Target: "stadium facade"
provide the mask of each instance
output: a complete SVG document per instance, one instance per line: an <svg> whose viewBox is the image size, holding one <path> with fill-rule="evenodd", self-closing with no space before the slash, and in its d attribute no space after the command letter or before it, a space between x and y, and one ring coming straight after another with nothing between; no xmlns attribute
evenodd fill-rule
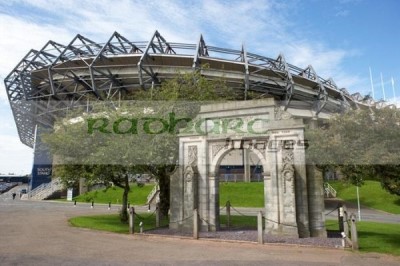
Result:
<svg viewBox="0 0 400 266"><path fill-rule="evenodd" d="M34 146L36 125L40 125L52 127L56 117L64 115L71 108L90 106L94 102L103 100L116 101L126 98L135 90L156 86L165 80L175 76L178 71L182 73L199 69L203 75L210 79L223 77L230 87L242 90L244 94L250 91L258 92L266 96L273 97L282 103L285 110L292 109L303 111L301 115L308 118L323 117L333 112L339 112L351 107L367 107L384 104L364 97L358 93L350 95L346 89L338 87L332 79L324 79L317 74L311 65L301 68L287 63L283 54L274 59L248 52L243 45L239 50L223 48L207 45L202 35L194 44L168 42L157 30L148 41L131 41L116 32L104 43L95 42L79 34L68 44L60 44L51 40L40 50L31 49L4 80L7 93L21 142L30 147ZM209 66L206 70L200 67L205 64Z"/></svg>

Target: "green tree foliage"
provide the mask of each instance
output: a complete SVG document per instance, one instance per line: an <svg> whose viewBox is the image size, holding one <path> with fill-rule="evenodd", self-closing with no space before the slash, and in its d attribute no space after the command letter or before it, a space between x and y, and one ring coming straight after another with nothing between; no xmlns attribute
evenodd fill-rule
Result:
<svg viewBox="0 0 400 266"><path fill-rule="evenodd" d="M59 163L55 168L57 173L67 183L77 182L80 177L84 177L90 183L102 183L106 185L113 184L124 189L123 204L121 215L121 221L127 221L128 217L126 212L127 198L129 191L129 175L136 173L150 173L158 180L160 187L160 207L163 214L167 215L169 208L169 175L177 168L178 152L178 137L179 129L186 127L189 121L197 115L201 105L211 101L233 99L238 97L232 90L228 89L223 80L208 80L197 72L187 74L179 74L176 78L166 81L156 88L137 92L134 100L115 103L103 102L93 105L90 113L77 112L57 121L54 132L42 137L56 157L55 161Z"/></svg>
<svg viewBox="0 0 400 266"><path fill-rule="evenodd" d="M379 180L385 189L394 194L400 195L400 168L399 164L400 154L400 114L396 109L384 108L385 109L363 110L351 110L343 114L337 115L324 122L324 124L314 129L308 129L305 134L309 141L309 147L307 151L307 155L309 160L317 164L321 169L332 168L339 169L344 176L355 185L361 185L363 179L375 179Z"/></svg>
<svg viewBox="0 0 400 266"><path fill-rule="evenodd" d="M126 146L121 145L129 145L126 138L122 138L118 135L110 136L101 132L96 132L93 134L88 134L87 121L91 118L92 114L86 114L78 116L76 114L60 120L56 123L54 132L46 134L42 136L43 141L48 144L52 153L55 157L54 163L55 175L59 176L65 184L69 186L74 185L76 186L80 178L85 178L88 185L97 184L101 183L108 187L112 185L120 187L124 190L123 195L120 217L122 222L128 222L127 205L127 200L130 189L129 184L129 176L137 171L131 161L127 158L127 152L123 152ZM107 114L107 118L117 117L117 112L111 114ZM99 113L93 114L94 116L103 113L99 111ZM103 105L99 109L104 110ZM123 151L120 147L124 147Z"/></svg>
<svg viewBox="0 0 400 266"><path fill-rule="evenodd" d="M200 110L200 106L211 102L231 100L241 98L240 94L236 94L233 90L227 87L224 80L209 80L201 75L199 71L187 74L179 74L176 78L163 82L160 88L153 90L144 91L137 95L137 98L147 100L152 106L153 114L161 118L163 113L174 114L179 118L187 118L188 120L181 119L180 123L169 131L170 134L146 134L147 140L140 143L139 148L148 151L148 148L142 147L148 143L152 143L151 152L147 154L148 161L155 162L151 164L142 164L142 168L144 172L150 173L158 179L160 187L160 208L163 214L167 215L169 208L169 197L170 193L169 184L169 176L177 168L178 152L178 137L179 129L188 126L189 119L194 119ZM170 158L169 163L164 158Z"/></svg>

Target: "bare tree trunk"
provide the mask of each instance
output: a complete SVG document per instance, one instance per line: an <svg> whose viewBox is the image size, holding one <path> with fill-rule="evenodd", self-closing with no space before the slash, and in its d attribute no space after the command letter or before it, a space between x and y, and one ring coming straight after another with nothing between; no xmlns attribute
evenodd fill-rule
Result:
<svg viewBox="0 0 400 266"><path fill-rule="evenodd" d="M129 218L128 213L127 207L128 201L128 194L130 190L129 183L128 175L126 174L124 174L124 183L122 203L122 208L120 214L120 219L122 223L127 223Z"/></svg>
<svg viewBox="0 0 400 266"><path fill-rule="evenodd" d="M163 217L168 217L168 213L170 206L170 182L168 170L164 168L164 171L160 171L159 179L160 193L160 210Z"/></svg>

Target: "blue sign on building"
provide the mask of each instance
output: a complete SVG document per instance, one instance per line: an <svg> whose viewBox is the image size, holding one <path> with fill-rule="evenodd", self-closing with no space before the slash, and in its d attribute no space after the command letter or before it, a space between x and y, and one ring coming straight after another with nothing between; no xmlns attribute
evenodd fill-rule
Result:
<svg viewBox="0 0 400 266"><path fill-rule="evenodd" d="M32 172L32 177L30 183L30 190L32 190L44 183L48 183L51 182L52 170L52 157L48 148L45 143L43 143L40 137L41 133L45 131L46 129L40 126L37 126L35 136L34 156Z"/></svg>

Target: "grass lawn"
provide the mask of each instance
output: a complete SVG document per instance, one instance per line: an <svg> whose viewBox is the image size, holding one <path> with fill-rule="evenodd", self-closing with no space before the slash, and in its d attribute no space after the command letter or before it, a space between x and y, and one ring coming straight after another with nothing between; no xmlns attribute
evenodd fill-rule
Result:
<svg viewBox="0 0 400 266"><path fill-rule="evenodd" d="M106 231L117 233L129 233L129 225L126 223L121 223L120 219L118 214L108 214L106 215L82 216L72 218L69 220L70 224L76 227L80 227L85 228L97 230ZM139 216L135 218L135 232L140 232L139 223L143 221L143 230L153 229L156 227L155 214L153 213L140 213ZM168 221L164 220L160 222L162 226L166 226L168 223Z"/></svg>
<svg viewBox="0 0 400 266"><path fill-rule="evenodd" d="M400 256L400 226L397 224L388 224L372 222L366 222L362 221L357 223L357 228L359 240L359 246L361 252L371 252L386 253L394 255ZM336 221L331 220L326 222L327 226L327 229L337 230L337 224L329 226L329 224L335 224Z"/></svg>
<svg viewBox="0 0 400 266"><path fill-rule="evenodd" d="M96 203L102 203L107 204L110 202L113 204L121 204L123 191L121 188L113 187L106 190L104 189L92 191L76 197L73 199L79 202L91 202L92 200ZM154 186L154 184L146 184L142 187L137 186L136 184L131 184L131 192L129 193L128 200L132 205L142 205L146 204L148 194L150 193Z"/></svg>
<svg viewBox="0 0 400 266"><path fill-rule="evenodd" d="M264 205L264 186L263 182L253 182L249 183L243 182L222 182L219 184L220 198L220 206L225 206L228 199L233 207L258 207L262 208ZM360 187L360 201L362 205L372 208L377 209L396 214L400 214L400 197L389 193L382 189L380 183L376 181L365 181L364 185ZM89 192L74 198L79 202L91 202L92 200L96 203L105 203L120 204L122 197L122 189L114 187L107 190L99 190ZM330 181L329 183L337 190L339 198L353 203L357 203L356 186L339 181ZM129 194L129 202L133 205L142 205L146 204L147 196L153 188L154 184L147 184L143 187L138 187L135 183L131 187L132 190Z"/></svg>
<svg viewBox="0 0 400 266"><path fill-rule="evenodd" d="M359 191L360 197L360 203L361 205L395 214L400 214L400 196L393 195L389 193L381 187L380 182L376 181L365 181L364 185L360 187ZM337 191L337 197L342 199L353 203L357 203L356 186L350 184L345 182L339 181L331 181L327 182Z"/></svg>
<svg viewBox="0 0 400 266"><path fill-rule="evenodd" d="M220 198L220 206L225 206L228 199L233 207L264 207L264 182L253 182L249 183L245 182L236 182L238 183L230 182L222 182L219 184Z"/></svg>
<svg viewBox="0 0 400 266"><path fill-rule="evenodd" d="M373 252L386 253L400 256L400 226L397 224L388 224L362 221L357 223L359 239L360 251L365 252ZM264 196L263 189L263 183L247 183L243 182L233 183L226 183L220 182L220 205L224 206L229 199L233 207L263 207ZM360 196L361 204L369 207L382 210L393 213L400 214L400 197L388 193L381 187L379 182L373 181L365 181L365 183L360 189ZM118 233L128 233L129 229L127 224L122 224L119 220L118 215L99 215L91 216L77 217L70 219L70 223L74 226L107 231ZM75 198L79 201L89 201L93 200L98 203L107 203L111 201L113 204L121 202L122 194L122 189L116 188L111 188L106 191L103 190L93 191ZM344 200L356 203L356 188L352 185L338 181L329 182L338 192L338 196ZM129 196L130 203L134 205L144 205L148 195L153 187L153 185L147 185L139 188L135 183L132 187L132 191ZM257 221L256 217L240 216L231 216L231 226L234 228L256 228ZM144 230L155 228L155 218L154 214L145 213L140 215L135 221L135 231L139 232L139 224L142 220L144 226ZM327 229L337 230L337 221L326 221ZM227 219L225 215L221 215L220 220L221 226L227 225ZM162 224L167 225L169 221L163 221Z"/></svg>
<svg viewBox="0 0 400 266"><path fill-rule="evenodd" d="M264 193L263 182L250 182L252 183L240 182L235 183L231 182L224 183L220 182L220 205L225 206L228 199L233 207L264 207ZM74 198L78 202L91 202L92 200L96 203L102 203L107 204L110 202L113 204L120 204L122 199L122 188L114 187L107 190L102 190L104 189L89 192ZM153 184L147 184L143 187L139 187L134 183L131 187L131 191L129 194L129 202L133 205L142 205L146 204L148 194L150 193L154 186Z"/></svg>
<svg viewBox="0 0 400 266"><path fill-rule="evenodd" d="M233 207L264 207L264 186L263 182L253 182L249 183L243 182L222 182L219 184L220 196L220 206L225 206L228 199ZM360 201L362 205L372 208L377 209L396 214L400 214L400 197L389 193L382 189L379 182L375 181L365 181L364 185L360 187ZM106 204L110 202L113 204L120 204L122 197L122 189L114 187L107 190L99 190L90 192L75 198L78 202L91 202L93 199L95 203L102 203ZM133 205L144 205L150 192L153 188L154 184L147 184L143 187L139 187L134 183L131 187L132 191L129 195L129 202ZM357 203L356 194L356 187L350 184L339 181L331 181L330 183L337 191L340 198L346 201Z"/></svg>
<svg viewBox="0 0 400 266"><path fill-rule="evenodd" d="M111 232L118 233L129 233L129 228L128 224L121 223L118 214L107 214L105 215L100 215L82 216L71 218L69 221L72 226L91 229ZM241 216L231 216L231 220L230 223L232 228L251 228L255 230L257 229L257 217ZM135 220L135 232L139 232L139 223L143 221L143 231L148 230L156 228L155 216L154 213L140 213L139 216ZM220 215L220 221L221 225L225 227L227 223L227 219L226 215ZM164 220L160 222L162 226L167 226L169 221Z"/></svg>
<svg viewBox="0 0 400 266"><path fill-rule="evenodd" d="M231 215L230 220L230 224L231 228L236 228L234 229L241 228L252 229L257 230L257 216L243 216ZM222 228L227 226L227 216L225 215L220 215L220 224Z"/></svg>
<svg viewBox="0 0 400 266"><path fill-rule="evenodd" d="M119 215L115 214L111 215L106 215L86 216L74 217L69 220L70 224L76 227L86 228L91 229L97 230L106 231L117 233L128 233L129 229L128 224L121 223L119 219Z"/></svg>
<svg viewBox="0 0 400 266"><path fill-rule="evenodd" d="M385 253L400 256L400 226L397 224L387 224L372 222L357 222L357 226L359 239L360 252L372 252ZM129 229L127 224L122 224L119 219L118 215L112 214L114 215L106 215L86 216L71 218L69 221L73 226L119 233L128 233ZM234 228L251 228L256 229L257 221L257 217L241 216L231 216L231 226ZM139 213L140 217L135 219L135 232L139 232L139 224L142 220L144 230L155 228L155 215L147 213ZM327 229L333 230L337 230L337 221L329 220L326 221ZM220 220L221 225L225 227L227 219L225 215L221 215ZM162 221L162 225L166 226L168 222L167 220Z"/></svg>

